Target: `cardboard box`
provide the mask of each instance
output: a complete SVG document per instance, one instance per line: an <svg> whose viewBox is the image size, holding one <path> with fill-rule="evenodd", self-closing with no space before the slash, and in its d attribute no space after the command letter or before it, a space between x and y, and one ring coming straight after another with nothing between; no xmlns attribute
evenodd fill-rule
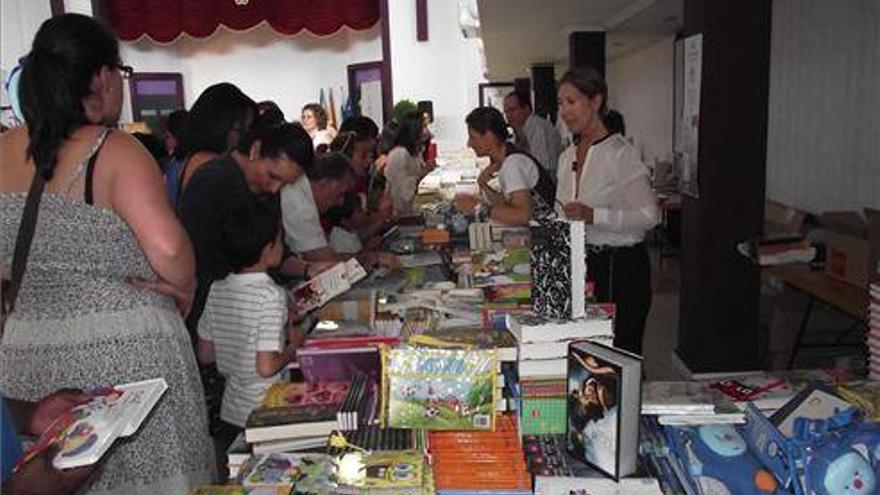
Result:
<svg viewBox="0 0 880 495"><path fill-rule="evenodd" d="M877 262L880 256L880 216L871 211L866 211L866 215L856 212L825 212L820 217L822 231L819 237L826 245L826 255L825 272L830 276L858 286L867 288L870 281L875 278Z"/></svg>
<svg viewBox="0 0 880 495"><path fill-rule="evenodd" d="M764 210L765 214L764 235L783 234L795 234L802 233L802 230L806 216L806 212L773 200L766 200Z"/></svg>

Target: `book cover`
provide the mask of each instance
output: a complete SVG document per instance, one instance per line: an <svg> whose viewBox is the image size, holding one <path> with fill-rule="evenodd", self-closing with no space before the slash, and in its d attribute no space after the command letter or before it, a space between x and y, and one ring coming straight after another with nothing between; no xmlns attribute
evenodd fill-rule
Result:
<svg viewBox="0 0 880 495"><path fill-rule="evenodd" d="M398 452L377 452L369 453L355 452L344 454L337 464L336 476L341 485L345 485L361 490L398 490L402 493L421 493L425 466L423 454L412 451L400 451Z"/></svg>
<svg viewBox="0 0 880 495"><path fill-rule="evenodd" d="M324 405L338 405L344 399L349 387L349 383L342 381L334 382L310 383L303 382L277 383L272 385L267 391L258 409L264 409L313 405L319 406Z"/></svg>
<svg viewBox="0 0 880 495"><path fill-rule="evenodd" d="M307 435L309 428L318 428L319 422L328 433L335 425L339 408L348 391L349 384L344 382L310 383L274 383L267 391L262 403L248 416L245 433L248 442L275 440L297 436L312 436L323 433L319 428Z"/></svg>
<svg viewBox="0 0 880 495"><path fill-rule="evenodd" d="M300 458L300 473L291 495L334 495L338 493L339 486L336 479L336 464L330 457L323 455L307 455Z"/></svg>
<svg viewBox="0 0 880 495"><path fill-rule="evenodd" d="M796 418L804 418L812 420L823 420L843 411L855 407L851 403L839 396L835 390L829 387L817 383L809 386L776 411L770 418L771 423L776 426L781 433L791 439L794 435L794 423Z"/></svg>
<svg viewBox="0 0 880 495"><path fill-rule="evenodd" d="M40 437L21 457L14 467L16 471L34 457L52 446L58 446L58 453L53 459L53 466L58 469L66 469L94 464L103 456L117 438L130 436L136 432L167 389L167 384L164 379L160 378L111 387L103 387L86 391L92 398L89 402L77 406L55 419L47 428Z"/></svg>
<svg viewBox="0 0 880 495"><path fill-rule="evenodd" d="M471 273L473 277L473 287L488 287L500 285L521 284L527 284L531 282L529 258L529 250L523 248L503 249L495 251L477 252L472 255Z"/></svg>
<svg viewBox="0 0 880 495"><path fill-rule="evenodd" d="M406 428L466 430L490 430L494 428L496 359L494 350L461 350L409 347L383 350L384 400L387 426Z"/></svg>
<svg viewBox="0 0 880 495"><path fill-rule="evenodd" d="M344 431L336 430L331 435L339 435L346 439L347 445L343 447L328 444L327 454L333 457L356 450L352 445L368 451L399 451L416 449L416 439L415 432L409 429L389 428L383 428L378 425L364 425L355 430Z"/></svg>
<svg viewBox="0 0 880 495"><path fill-rule="evenodd" d="M738 411L734 403L726 396L720 394L707 387L705 383L689 381L655 381L651 382L644 382L642 392L642 414L657 415L682 415L726 413Z"/></svg>
<svg viewBox="0 0 880 495"><path fill-rule="evenodd" d="M531 254L530 258L532 279L531 299L532 307L535 313L554 318L568 319L582 317L584 313L586 284L586 275L585 228L583 222L575 221L555 220L531 228Z"/></svg>
<svg viewBox="0 0 880 495"><path fill-rule="evenodd" d="M490 303L500 305L513 305L531 308L531 282L527 283L501 284L482 288L485 292L485 300Z"/></svg>
<svg viewBox="0 0 880 495"><path fill-rule="evenodd" d="M615 479L631 474L636 469L640 406L641 358L621 350L588 341L571 343L569 350L568 371L567 447L574 456Z"/></svg>
<svg viewBox="0 0 880 495"><path fill-rule="evenodd" d="M367 273L354 257L345 262L341 262L315 276L315 277L291 289L291 302L295 314L304 314L322 306L335 297L349 290L354 283L366 277Z"/></svg>
<svg viewBox="0 0 880 495"><path fill-rule="evenodd" d="M526 303L487 303L482 305L481 312L482 322L483 328L494 330L509 330L507 324L507 315L513 313L526 313L531 312L531 307L526 297Z"/></svg>
<svg viewBox="0 0 880 495"><path fill-rule="evenodd" d="M297 350L297 359L304 378L311 383L348 381L360 374L369 376L376 381L381 373L381 364L379 348L375 346L365 347L332 348L318 347L303 347Z"/></svg>
<svg viewBox="0 0 880 495"><path fill-rule="evenodd" d="M274 454L255 455L242 466L239 475L239 482L246 487L271 486L283 486L291 489L301 474L301 454L273 453Z"/></svg>
<svg viewBox="0 0 880 495"><path fill-rule="evenodd" d="M567 416L566 397L542 397L532 398L522 397L521 402L521 429L523 434L561 434L566 432Z"/></svg>

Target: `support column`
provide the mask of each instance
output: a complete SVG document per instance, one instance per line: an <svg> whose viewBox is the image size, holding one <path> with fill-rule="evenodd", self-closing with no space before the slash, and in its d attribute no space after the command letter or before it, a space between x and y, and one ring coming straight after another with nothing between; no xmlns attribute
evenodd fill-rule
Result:
<svg viewBox="0 0 880 495"><path fill-rule="evenodd" d="M766 344L759 326L760 273L757 267L735 251L736 243L762 234L765 190L771 16L772 2L765 0L743 0L735 2L719 2L712 0L685 0L685 35L703 33L702 72L698 149L699 198L683 197L680 315L677 355L694 372L758 369L762 367Z"/></svg>
<svg viewBox="0 0 880 495"><path fill-rule="evenodd" d="M553 65L533 65L531 69L532 81L534 92L533 110L535 114L548 119L552 122L556 122L557 106L556 84L555 75L555 69Z"/></svg>
<svg viewBox="0 0 880 495"><path fill-rule="evenodd" d="M570 68L589 66L594 68L604 75L605 73L605 32L598 31L584 32L574 32L569 35L569 64Z"/></svg>

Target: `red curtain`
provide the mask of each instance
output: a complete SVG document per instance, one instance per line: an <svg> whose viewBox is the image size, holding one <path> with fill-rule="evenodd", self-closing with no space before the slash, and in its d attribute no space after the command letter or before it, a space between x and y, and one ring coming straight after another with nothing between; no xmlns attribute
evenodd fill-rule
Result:
<svg viewBox="0 0 880 495"><path fill-rule="evenodd" d="M265 20L277 32L287 35L295 34L304 29L321 36L332 34L344 26L357 30L364 30L373 26L379 19L379 0L104 0L104 11L119 38L130 42L146 34L157 42L170 42L183 32L198 38L210 36L220 24L235 30L243 30L251 28Z"/></svg>

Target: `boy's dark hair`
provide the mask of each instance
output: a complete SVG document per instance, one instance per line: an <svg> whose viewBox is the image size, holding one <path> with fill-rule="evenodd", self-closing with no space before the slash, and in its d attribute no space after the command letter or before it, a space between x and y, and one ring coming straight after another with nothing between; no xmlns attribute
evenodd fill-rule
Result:
<svg viewBox="0 0 880 495"><path fill-rule="evenodd" d="M524 106L532 109L530 98L525 93L521 91L516 90L507 94L504 98L514 98L517 102L518 106L522 107Z"/></svg>
<svg viewBox="0 0 880 495"><path fill-rule="evenodd" d="M510 136L507 124L504 117L499 110L492 107L483 106L475 109L470 112L465 119L467 126L482 134L486 132L490 132L495 135L499 142L504 143Z"/></svg>
<svg viewBox="0 0 880 495"><path fill-rule="evenodd" d="M283 112L275 102L270 100L265 100L257 103L258 113L261 116L265 116L277 125L280 125L286 122L286 120Z"/></svg>
<svg viewBox="0 0 880 495"><path fill-rule="evenodd" d="M333 226L341 226L343 221L350 218L361 206L361 200L357 193L349 192L345 194L343 202L341 205L330 208L326 213L327 216Z"/></svg>
<svg viewBox="0 0 880 495"><path fill-rule="evenodd" d="M354 116L342 122L338 133L351 132L355 132L361 141L367 138L377 139L379 132L378 127L374 121L368 117L364 116Z"/></svg>
<svg viewBox="0 0 880 495"><path fill-rule="evenodd" d="M328 152L315 158L313 166L307 172L308 178L313 181L317 181L322 179L339 180L343 179L348 175L352 173L350 162L346 156L337 152Z"/></svg>
<svg viewBox="0 0 880 495"><path fill-rule="evenodd" d="M307 132L298 124L289 123L276 126L272 117L264 115L257 118L237 147L238 151L247 155L254 143L258 141L261 143L260 156L268 158L279 158L282 154L297 163L307 174L312 167L314 159L314 153L312 141Z"/></svg>
<svg viewBox="0 0 880 495"><path fill-rule="evenodd" d="M280 201L278 195L265 195L257 196L250 194L246 194L233 199L228 206L220 231L220 246L227 258L232 272L238 272L259 262L264 248L268 245L276 241L280 229L281 217Z"/></svg>

